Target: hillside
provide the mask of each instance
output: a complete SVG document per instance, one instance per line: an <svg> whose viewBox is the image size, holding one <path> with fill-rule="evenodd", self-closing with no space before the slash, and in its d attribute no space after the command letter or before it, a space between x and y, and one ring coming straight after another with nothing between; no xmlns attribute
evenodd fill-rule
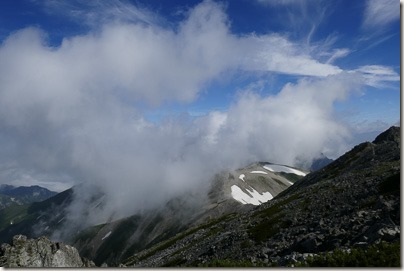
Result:
<svg viewBox="0 0 404 271"><path fill-rule="evenodd" d="M357 251L367 256L377 246L392 250L388 254L392 259L386 262L370 262L371 265L396 266L399 261L400 219L400 128L392 127L372 141L360 144L320 171L309 174L294 185L280 194L272 200L257 207L241 213L236 212L218 217L196 227L190 228L178 234L174 237L128 258L124 261L124 265L139 267L176 266L255 266L302 265L318 258L326 252L335 251L334 255L348 255L350 251ZM363 262L348 262L348 266L364 266L370 263Z"/></svg>

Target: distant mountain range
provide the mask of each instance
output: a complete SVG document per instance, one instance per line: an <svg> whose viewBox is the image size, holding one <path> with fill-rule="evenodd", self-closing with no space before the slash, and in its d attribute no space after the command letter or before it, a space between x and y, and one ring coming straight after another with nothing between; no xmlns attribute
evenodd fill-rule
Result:
<svg viewBox="0 0 404 271"><path fill-rule="evenodd" d="M0 186L0 210L10 206L17 205L29 204L35 202L39 202L47 199L57 194L57 193L49 190L45 188L38 186L21 186L17 187L10 185L4 184Z"/></svg>
<svg viewBox="0 0 404 271"><path fill-rule="evenodd" d="M219 173L212 179L207 200L196 203L192 200L195 195L183 195L169 201L164 207L121 219L83 229L79 225L71 230L65 242L76 247L82 256L92 260L97 265L138 267L185 266L232 267L255 266L400 266L400 137L400 127L391 127L372 142L362 143L334 161L321 156L316 166L321 169L311 173L297 168L265 162L258 162L237 170ZM46 200L26 205L14 206L0 210L0 242L11 242L14 235L23 234L29 237L52 236L56 231L64 231L68 208L78 187L73 187ZM89 202L87 212L103 207L104 198L101 192ZM7 264L7 258L1 261Z"/></svg>

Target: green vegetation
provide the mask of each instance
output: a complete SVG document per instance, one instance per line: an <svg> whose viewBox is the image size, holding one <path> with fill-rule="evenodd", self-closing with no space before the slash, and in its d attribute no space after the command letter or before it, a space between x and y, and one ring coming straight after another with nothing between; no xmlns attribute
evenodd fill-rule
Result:
<svg viewBox="0 0 404 271"><path fill-rule="evenodd" d="M317 255L309 258L304 262L299 262L293 265L296 267L400 267L400 243L398 242L393 243L381 242L378 244L374 244L365 249L357 248L353 248L349 251L344 251L339 249L322 255Z"/></svg>
<svg viewBox="0 0 404 271"><path fill-rule="evenodd" d="M125 220L118 225L113 231L109 237L104 240L102 244L97 251L96 255L97 255L94 261L97 265L99 265L106 261L117 264L116 260L119 258L119 254L123 249L126 244L128 239L133 234L137 227L139 218L138 216L133 216Z"/></svg>
<svg viewBox="0 0 404 271"><path fill-rule="evenodd" d="M286 204L299 200L300 200L301 196L298 192L285 199L279 201L273 205L268 208L258 212L253 216L257 217L261 217L263 219L256 225L252 226L248 228L248 232L251 238L258 242L266 240L273 236L279 232L281 228L285 228L290 226L288 222L281 219L282 215L281 215L284 208Z"/></svg>
<svg viewBox="0 0 404 271"><path fill-rule="evenodd" d="M297 175L292 173L280 172L278 173L276 173L282 176L291 182L294 183L303 178L303 176Z"/></svg>
<svg viewBox="0 0 404 271"><path fill-rule="evenodd" d="M18 223L26 219L27 219L28 214L27 212L29 205L14 205L6 208L2 210L0 210L0 230L2 230L9 226L11 223L14 224Z"/></svg>
<svg viewBox="0 0 404 271"><path fill-rule="evenodd" d="M266 218L263 220L257 225L248 229L248 232L251 238L252 238L256 241L264 241L268 239L278 233L282 227L285 227L284 222L280 220L280 215L269 218Z"/></svg>
<svg viewBox="0 0 404 271"><path fill-rule="evenodd" d="M85 242L94 238L96 235L106 224L102 224L94 226L93 226L82 231L76 236L73 242L74 243L79 242L77 241Z"/></svg>
<svg viewBox="0 0 404 271"><path fill-rule="evenodd" d="M151 232L157 225L159 223L157 219L157 218L152 221L154 222L149 224L139 237L139 239L130 246L124 253L122 257L122 259L126 259L130 257L134 254L145 249L149 248L158 243L168 239L175 235L176 233L181 232L185 229L182 225L175 224L168 228L164 230L164 233L163 233L154 239L150 242L148 239ZM157 217L160 218L160 216Z"/></svg>

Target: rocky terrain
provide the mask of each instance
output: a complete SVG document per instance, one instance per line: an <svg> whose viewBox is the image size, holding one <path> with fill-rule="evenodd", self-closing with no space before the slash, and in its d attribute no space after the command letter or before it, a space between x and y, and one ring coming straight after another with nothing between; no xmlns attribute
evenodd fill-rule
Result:
<svg viewBox="0 0 404 271"><path fill-rule="evenodd" d="M308 175L270 201L246 212L229 214L211 220L203 224L180 233L168 240L130 257L124 261L124 265L137 267L174 266L189 266L208 265L221 260L240 266L247 262L258 266L291 265L299 261L303 261L309 257L338 249L349 251L354 247L363 248L385 241L392 243L400 243L400 128L392 127L375 139L372 143L368 142L359 145L323 169Z"/></svg>
<svg viewBox="0 0 404 271"><path fill-rule="evenodd" d="M45 237L41 237L38 239L27 239L27 237L23 235L14 236L12 244L3 244L0 248L0 266L13 268L20 267L95 267L94 263L84 258L81 258L78 252L74 247L61 243L53 243Z"/></svg>

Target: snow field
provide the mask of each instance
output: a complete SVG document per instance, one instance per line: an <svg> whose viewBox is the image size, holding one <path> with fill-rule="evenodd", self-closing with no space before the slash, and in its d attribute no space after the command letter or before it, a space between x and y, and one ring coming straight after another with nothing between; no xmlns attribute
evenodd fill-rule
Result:
<svg viewBox="0 0 404 271"><path fill-rule="evenodd" d="M273 197L269 192L265 192L262 194L253 189L250 191L248 188L247 191L250 195L246 194L241 188L236 185L231 186L231 194L234 199L242 203L243 204L248 204L259 205L272 199Z"/></svg>

